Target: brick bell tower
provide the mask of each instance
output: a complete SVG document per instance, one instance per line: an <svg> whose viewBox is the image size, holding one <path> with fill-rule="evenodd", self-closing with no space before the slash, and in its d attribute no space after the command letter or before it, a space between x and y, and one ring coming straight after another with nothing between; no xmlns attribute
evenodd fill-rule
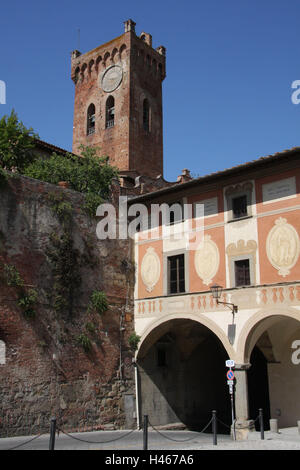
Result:
<svg viewBox="0 0 300 470"><path fill-rule="evenodd" d="M73 153L79 153L80 144L99 147L102 155L107 155L111 164L117 166L121 172L133 177L140 175L146 175L152 177L163 175L163 136L162 113L162 82L165 77L165 49L162 45L156 49L152 48L152 35L143 32L139 37L135 32L135 23L129 19L125 24L125 33L118 37L84 54L76 50L72 52L72 79L75 85L74 123L73 132Z"/></svg>

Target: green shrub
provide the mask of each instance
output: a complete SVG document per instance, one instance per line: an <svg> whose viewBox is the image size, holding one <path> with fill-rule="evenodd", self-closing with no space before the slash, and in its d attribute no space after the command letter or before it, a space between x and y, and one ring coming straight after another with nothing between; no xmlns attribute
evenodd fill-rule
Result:
<svg viewBox="0 0 300 470"><path fill-rule="evenodd" d="M81 345L86 352L88 352L92 349L92 345L91 340L83 333L78 336L77 337L77 343Z"/></svg>
<svg viewBox="0 0 300 470"><path fill-rule="evenodd" d="M103 202L103 198L99 195L94 193L89 193L85 194L85 202L83 206L83 210L91 217L95 217L98 206Z"/></svg>
<svg viewBox="0 0 300 470"><path fill-rule="evenodd" d="M34 317L35 313L34 306L37 300L38 295L37 291L33 289L30 289L26 292L22 292L19 296L19 300L18 298L17 304L21 309L25 317Z"/></svg>
<svg viewBox="0 0 300 470"><path fill-rule="evenodd" d="M33 161L35 157L34 152L35 143L34 139L39 137L31 128L26 128L22 122L18 121L18 117L13 109L10 116L3 116L0 122L0 166L9 170L16 168L21 172L23 171L25 167Z"/></svg>
<svg viewBox="0 0 300 470"><path fill-rule="evenodd" d="M96 328L95 324L91 322L87 322L85 326L86 330L91 333L95 333L96 332Z"/></svg>
<svg viewBox="0 0 300 470"><path fill-rule="evenodd" d="M14 265L11 265L5 264L2 266L4 278L5 283L10 287L21 287L24 285L24 281L21 277L19 272Z"/></svg>
<svg viewBox="0 0 300 470"><path fill-rule="evenodd" d="M135 351L137 350L139 341L140 341L141 337L134 332L129 336L128 341L128 342L132 350Z"/></svg>
<svg viewBox="0 0 300 470"><path fill-rule="evenodd" d="M107 297L105 293L101 291L94 291L91 296L91 298L89 306L89 310L94 310L101 315L103 313L108 309L108 304Z"/></svg>
<svg viewBox="0 0 300 470"><path fill-rule="evenodd" d="M53 214L57 216L60 222L65 223L70 222L72 215L72 206L69 202L64 199L64 195L61 193L49 193L48 198Z"/></svg>
<svg viewBox="0 0 300 470"><path fill-rule="evenodd" d="M97 196L105 199L109 196L109 189L112 179L118 175L117 169L109 165L107 157L97 157L97 149L81 146L82 153L81 157L71 154L61 155L53 153L51 157L47 159L38 158L24 169L24 175L54 184L58 184L61 180L69 183L70 189L87 194L91 193Z"/></svg>

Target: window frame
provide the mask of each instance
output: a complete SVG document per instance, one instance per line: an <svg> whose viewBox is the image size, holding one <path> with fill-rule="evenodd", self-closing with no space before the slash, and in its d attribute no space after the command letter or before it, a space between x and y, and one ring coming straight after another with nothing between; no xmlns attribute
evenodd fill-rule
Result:
<svg viewBox="0 0 300 470"><path fill-rule="evenodd" d="M87 125L86 130L87 136L93 135L95 133L96 127L96 109L94 103L90 103L87 110ZM91 114L90 109L92 106L93 108L94 113L92 113ZM93 125L92 127L91 122L93 122ZM92 120L93 117L93 121Z"/></svg>
<svg viewBox="0 0 300 470"><path fill-rule="evenodd" d="M234 273L235 283L235 287L240 287L249 286L251 285L250 260L249 258L242 258L244 259L236 260L234 262ZM238 283L238 279L237 266L238 263L244 262L247 261L248 261L248 273L247 277L249 278L249 282L247 284L246 282L242 283ZM246 277L245 275L244 277Z"/></svg>
<svg viewBox="0 0 300 470"><path fill-rule="evenodd" d="M248 253L250 254L248 254L233 256L230 259L230 267L231 287L234 288L249 287L255 285L255 263L253 255L253 254ZM250 284L246 284L237 286L236 282L235 261L241 261L243 260L249 260L249 274Z"/></svg>
<svg viewBox="0 0 300 470"><path fill-rule="evenodd" d="M167 226L170 226L185 222L184 206L186 198L182 198L184 199L175 200L170 202L164 202L170 207L175 204L179 204L181 207L181 212L182 216L181 220L171 220L171 215L172 213L174 217L175 216L174 211L170 212L170 219L168 224L164 224Z"/></svg>
<svg viewBox="0 0 300 470"><path fill-rule="evenodd" d="M225 192L225 196L227 205L227 211L228 215L227 218L227 222L231 223L234 222L252 217L253 213L252 215L253 183L251 182L246 182L246 183L232 187L228 188ZM243 196L246 196L247 202L247 214L240 217L234 217L233 208L233 200Z"/></svg>
<svg viewBox="0 0 300 470"><path fill-rule="evenodd" d="M109 95L106 101L105 106L105 129L109 129L115 126L115 99L113 95ZM113 106L108 107L109 101L110 99L113 103ZM113 119L109 119L110 116L111 118L111 113L113 109Z"/></svg>
<svg viewBox="0 0 300 470"><path fill-rule="evenodd" d="M164 256L164 292L166 296L182 295L188 292L189 284L189 279L188 260L187 253L181 250L179 250L172 252L167 252ZM179 256L182 255L184 263L183 267L184 279L184 291L178 292L171 292L170 285L170 276L169 259L175 257Z"/></svg>

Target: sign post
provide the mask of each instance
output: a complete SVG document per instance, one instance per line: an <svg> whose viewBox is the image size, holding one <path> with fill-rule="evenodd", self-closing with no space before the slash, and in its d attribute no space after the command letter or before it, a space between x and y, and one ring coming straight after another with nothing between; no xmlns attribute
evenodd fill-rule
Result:
<svg viewBox="0 0 300 470"><path fill-rule="evenodd" d="M235 362L232 360L227 360L225 364L229 369L226 374L227 379L227 383L229 387L229 391L231 403L232 426L234 440L236 440L235 429L235 425L234 427L235 422L234 403L234 381L235 377L233 372L232 369L235 365Z"/></svg>

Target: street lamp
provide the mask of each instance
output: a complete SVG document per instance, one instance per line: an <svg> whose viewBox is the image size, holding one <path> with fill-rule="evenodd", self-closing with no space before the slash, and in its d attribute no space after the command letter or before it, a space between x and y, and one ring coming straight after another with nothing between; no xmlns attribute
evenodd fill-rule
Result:
<svg viewBox="0 0 300 470"><path fill-rule="evenodd" d="M227 302L223 302L218 299L220 298L223 288L223 287L216 284L215 284L211 286L211 290L213 298L215 299L217 304L222 304L228 306L231 310L233 315L238 312L238 308L235 304Z"/></svg>
<svg viewBox="0 0 300 470"><path fill-rule="evenodd" d="M235 339L236 327L234 323L234 314L238 312L238 308L235 304L227 302L223 302L219 300L220 297L223 289L222 287L216 284L215 284L210 287L212 294L213 298L215 299L217 304L222 304L229 307L231 309L233 316L232 324L230 325L229 323L228 328L228 338L231 344L233 344Z"/></svg>

